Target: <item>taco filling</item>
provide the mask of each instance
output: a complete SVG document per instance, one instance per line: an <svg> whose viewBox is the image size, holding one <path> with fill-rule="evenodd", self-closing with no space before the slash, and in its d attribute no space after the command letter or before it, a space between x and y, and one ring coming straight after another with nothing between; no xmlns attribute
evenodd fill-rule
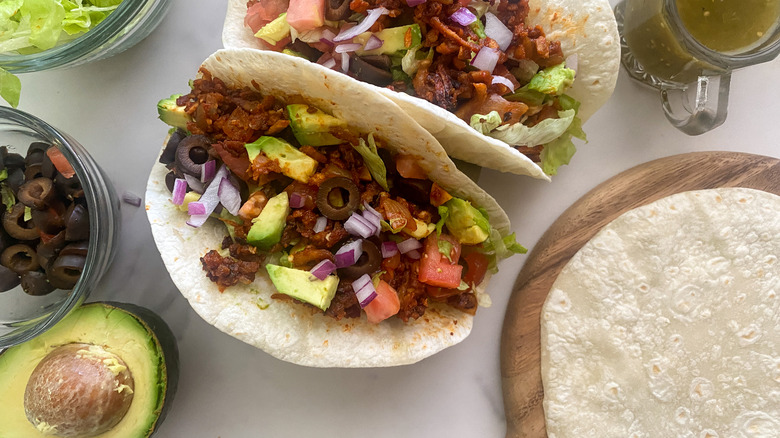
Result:
<svg viewBox="0 0 780 438"><path fill-rule="evenodd" d="M158 105L161 119L175 128L159 160L170 170L165 178L173 203L189 215L187 224L196 228L208 221L221 221L225 226L225 237L220 247L211 249L200 258L204 275L222 291L235 285L252 283L258 273L267 274L276 289L273 299L300 302L336 319L360 317L364 311L369 322L377 323L394 315L405 322L422 316L432 300L473 315L481 301L489 299L480 291L486 275L495 270L495 261L513 252L526 252L511 235L504 237L490 226L486 212L429 180L412 155L393 154L381 138L351 130L347 123L308 104L303 98L288 98L285 102L247 87L233 90L203 68L188 94L164 99Z"/></svg>
<svg viewBox="0 0 780 438"><path fill-rule="evenodd" d="M564 93L573 84L576 67L576 56L566 59L559 42L548 40L541 26L529 26L525 23L529 13L528 0L493 1L469 0L249 0L244 23L266 48L305 58L329 68L343 72L361 81L414 95L453 113L479 132L506 142L536 162L542 161L546 173L554 173L559 165L567 163L574 152L570 137L585 138L577 113L579 102ZM554 154L541 153L547 143L556 150Z"/></svg>

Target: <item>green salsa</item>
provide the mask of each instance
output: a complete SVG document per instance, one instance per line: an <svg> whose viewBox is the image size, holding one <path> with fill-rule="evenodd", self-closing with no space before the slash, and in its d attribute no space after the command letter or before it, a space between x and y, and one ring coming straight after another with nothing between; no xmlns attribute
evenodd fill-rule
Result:
<svg viewBox="0 0 780 438"><path fill-rule="evenodd" d="M698 42L712 50L725 53L745 51L768 37L774 29L780 16L780 0L677 0L676 5L679 16L687 30Z"/></svg>

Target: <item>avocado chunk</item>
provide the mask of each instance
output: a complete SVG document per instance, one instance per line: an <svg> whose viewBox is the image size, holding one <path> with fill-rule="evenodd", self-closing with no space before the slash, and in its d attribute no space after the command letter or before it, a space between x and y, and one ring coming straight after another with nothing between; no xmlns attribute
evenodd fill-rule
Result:
<svg viewBox="0 0 780 438"><path fill-rule="evenodd" d="M548 95L559 95L563 93L565 89L572 85L575 77L575 71L571 69L566 68L563 63L554 66L548 67L535 74L527 85L527 89Z"/></svg>
<svg viewBox="0 0 780 438"><path fill-rule="evenodd" d="M338 276L334 275L330 275L323 280L319 280L308 271L284 267L276 265L268 264L266 267L270 278L278 292L285 294L297 299L311 304L325 311L335 295L339 282Z"/></svg>
<svg viewBox="0 0 780 438"><path fill-rule="evenodd" d="M329 133L335 128L346 128L347 124L342 120L327 114L317 109L304 104L293 104L286 107L290 122L290 126L295 137L301 145L320 146L335 145L343 142Z"/></svg>
<svg viewBox="0 0 780 438"><path fill-rule="evenodd" d="M187 129L187 122L191 121L191 116L184 111L185 107L177 105L176 101L178 97L181 97L181 94L175 94L160 100L157 105L158 115L159 119L168 125L175 128Z"/></svg>
<svg viewBox="0 0 780 438"><path fill-rule="evenodd" d="M255 37L259 38L273 46L286 37L290 36L290 26L287 21L287 12L281 14L275 19L268 23L255 33Z"/></svg>
<svg viewBox="0 0 780 438"><path fill-rule="evenodd" d="M263 250L267 250L280 241L290 209L288 196L286 192L281 193L271 198L258 216L252 220L253 223L247 235L247 243Z"/></svg>
<svg viewBox="0 0 780 438"><path fill-rule="evenodd" d="M448 215L445 221L445 225L449 231L460 243L470 245L478 244L484 242L489 237L490 231L490 226L488 220L479 210L472 206L469 202L459 198L453 198L444 204L448 210Z"/></svg>
<svg viewBox="0 0 780 438"><path fill-rule="evenodd" d="M124 397L132 397L132 401L123 416L108 430L100 434L99 438L149 437L157 430L165 417L172 402L177 386L179 371L178 351L173 333L161 318L146 308L123 303L90 303L78 308L48 331L25 343L12 347L0 354L0 423L1 435L17 438L40 438L56 432L65 432L72 426L58 421L74 421L73 415L65 419L54 417L37 422L37 427L28 419L27 410L35 414L34 391L28 396L24 395L28 386L57 384L57 379L44 379L53 373L45 368L47 363L56 370L58 361L101 359L96 363L104 365L103 371L108 380L115 376L119 379L124 375L132 375L132 386L121 382L113 391ZM62 412L70 412L83 403L89 408L90 397L79 397L78 393L63 395L70 409ZM44 381L32 382L31 377L35 378L34 370L40 365L43 369L38 374ZM78 379L66 370L62 370L62 376ZM76 382L88 388L89 379ZM83 427L79 420L75 419L75 427Z"/></svg>
<svg viewBox="0 0 780 438"><path fill-rule="evenodd" d="M356 55L361 56L386 54L391 55L401 51L407 50L420 44L422 39L420 28L418 24L411 24L409 25L387 28L373 34L384 42L378 49L366 50L359 49L355 51ZM368 41L373 32L365 32L353 38L353 43L359 43L363 45Z"/></svg>
<svg viewBox="0 0 780 438"><path fill-rule="evenodd" d="M270 159L278 161L282 174L300 182L307 183L309 179L315 172L318 165L317 161L302 152L282 139L268 136L262 136L254 142L245 145L250 162L255 160L261 151Z"/></svg>

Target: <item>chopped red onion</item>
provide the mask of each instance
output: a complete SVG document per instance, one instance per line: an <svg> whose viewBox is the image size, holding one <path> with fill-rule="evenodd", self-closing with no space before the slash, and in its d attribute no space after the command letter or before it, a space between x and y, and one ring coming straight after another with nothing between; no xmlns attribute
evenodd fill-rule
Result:
<svg viewBox="0 0 780 438"><path fill-rule="evenodd" d="M335 46L334 52L339 53L353 52L362 48L363 47L361 44L357 43L346 43Z"/></svg>
<svg viewBox="0 0 780 438"><path fill-rule="evenodd" d="M123 202L138 207L142 204L142 198L135 194L131 192L125 192L123 193L122 198Z"/></svg>
<svg viewBox="0 0 780 438"><path fill-rule="evenodd" d="M392 241L386 241L381 243L381 253L383 258L389 258L394 256L399 253L398 247L396 243Z"/></svg>
<svg viewBox="0 0 780 438"><path fill-rule="evenodd" d="M513 38L513 34L500 19L490 12L488 10L485 14L486 23L484 31L486 36L490 37L497 42L501 51L506 51L511 43Z"/></svg>
<svg viewBox="0 0 780 438"><path fill-rule="evenodd" d="M492 73L496 65L500 55L500 52L492 48L488 47L482 47L472 61L471 65L480 70L484 70Z"/></svg>
<svg viewBox="0 0 780 438"><path fill-rule="evenodd" d="M213 179L216 171L216 160L209 160L202 164L201 171L201 182L206 183Z"/></svg>
<svg viewBox="0 0 780 438"><path fill-rule="evenodd" d="M322 66L326 68L331 69L336 66L336 62L335 59L331 58L321 64Z"/></svg>
<svg viewBox="0 0 780 438"><path fill-rule="evenodd" d="M305 204L305 199L301 194L294 192L289 194L289 207L297 209L302 208Z"/></svg>
<svg viewBox="0 0 780 438"><path fill-rule="evenodd" d="M332 47L333 44L333 39L336 35L331 29L327 28L326 28L321 32L321 36L320 41L325 40L329 42Z"/></svg>
<svg viewBox="0 0 780 438"><path fill-rule="evenodd" d="M411 7L413 7L424 3L428 0L406 0L407 5Z"/></svg>
<svg viewBox="0 0 780 438"><path fill-rule="evenodd" d="M367 238L375 234L377 230L375 226L365 219L356 211L343 224L345 230L351 234L365 238Z"/></svg>
<svg viewBox="0 0 780 438"><path fill-rule="evenodd" d="M184 173L184 177L187 183L191 190L197 193L201 194L204 192L205 184L197 178L191 175Z"/></svg>
<svg viewBox="0 0 780 438"><path fill-rule="evenodd" d="M335 253L336 267L341 268L354 265L363 253L362 246L363 240L355 240L344 245Z"/></svg>
<svg viewBox="0 0 780 438"><path fill-rule="evenodd" d="M410 258L414 260L419 260L421 257L421 253L417 250L414 250L407 252L405 255Z"/></svg>
<svg viewBox="0 0 780 438"><path fill-rule="evenodd" d="M413 238L409 238L397 244L398 249L403 255L413 250L417 250L423 247L422 243L417 240Z"/></svg>
<svg viewBox="0 0 780 438"><path fill-rule="evenodd" d="M226 210L232 215L237 215L241 206L241 197L239 188L230 181L230 178L224 177L220 182L218 189L218 193L219 201Z"/></svg>
<svg viewBox="0 0 780 438"><path fill-rule="evenodd" d="M355 293L361 308L363 308L371 302L377 295L376 290L370 276L367 274L363 274L362 276L352 282L352 287Z"/></svg>
<svg viewBox="0 0 780 438"><path fill-rule="evenodd" d="M193 215L202 215L206 213L206 207L202 202L198 201L193 201L188 204L188 214Z"/></svg>
<svg viewBox="0 0 780 438"><path fill-rule="evenodd" d="M575 53L570 55L566 58L565 59L564 64L565 62L565 67L576 71L578 66L578 55Z"/></svg>
<svg viewBox="0 0 780 438"><path fill-rule="evenodd" d="M362 214L362 218L364 219L375 229L374 234L379 235L381 228L381 222L382 218L381 214L374 209L366 202L363 203L365 210Z"/></svg>
<svg viewBox="0 0 780 438"><path fill-rule="evenodd" d="M462 7L450 16L450 19L463 26L467 26L476 21L477 18L468 8Z"/></svg>
<svg viewBox="0 0 780 438"><path fill-rule="evenodd" d="M337 266L333 262L328 259L324 259L310 270L311 274L315 276L318 280L323 280L336 270Z"/></svg>
<svg viewBox="0 0 780 438"><path fill-rule="evenodd" d="M383 46L384 42L384 41L379 38L375 35L372 34L366 42L364 46L363 47L364 50L368 51L377 49Z"/></svg>
<svg viewBox="0 0 780 438"><path fill-rule="evenodd" d="M221 184L222 179L228 178L229 169L223 164L216 173L212 181L202 194L198 201L202 203L205 207L205 214L199 215L191 215L190 220L187 221L187 224L194 227L199 227L206 221L211 213L215 210L219 203L219 187Z"/></svg>
<svg viewBox="0 0 780 438"><path fill-rule="evenodd" d="M513 83L508 78L501 76L497 75L492 77L492 84L495 84L499 83L505 85L510 91L514 91L515 87Z"/></svg>
<svg viewBox="0 0 780 438"><path fill-rule="evenodd" d="M174 188L172 193L173 197L172 200L175 205L182 205L186 194L187 184L186 180L180 178L176 178L174 182Z"/></svg>
<svg viewBox="0 0 780 438"><path fill-rule="evenodd" d="M335 45L335 43L331 40L324 38L320 38L320 42L330 47L334 47Z"/></svg>
<svg viewBox="0 0 780 438"><path fill-rule="evenodd" d="M350 58L348 54L346 53L342 53L341 56L341 70L346 74L349 70L349 66Z"/></svg>
<svg viewBox="0 0 780 438"><path fill-rule="evenodd" d="M367 11L367 16L357 25L349 29L341 31L337 36L333 38L333 42L340 42L349 40L362 33L367 31L377 21L380 16L387 14L389 11L383 7L372 9Z"/></svg>
<svg viewBox="0 0 780 438"><path fill-rule="evenodd" d="M369 203L364 201L363 204L365 210L363 214L364 218L365 216L369 215L375 216L380 222L383 218L383 217L378 211L371 207Z"/></svg>
<svg viewBox="0 0 780 438"><path fill-rule="evenodd" d="M327 219L325 216L321 216L319 217L318 217L313 228L313 232L318 233L324 231L327 225Z"/></svg>

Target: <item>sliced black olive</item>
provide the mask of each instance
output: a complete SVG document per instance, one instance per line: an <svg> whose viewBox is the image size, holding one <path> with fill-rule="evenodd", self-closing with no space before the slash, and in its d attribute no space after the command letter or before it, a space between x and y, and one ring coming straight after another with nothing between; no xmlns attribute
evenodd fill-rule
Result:
<svg viewBox="0 0 780 438"><path fill-rule="evenodd" d="M84 267L85 261L85 257L76 255L60 255L52 264L48 271L48 280L54 287L62 289L72 289L79 279Z"/></svg>
<svg viewBox="0 0 780 438"><path fill-rule="evenodd" d="M26 166L30 166L36 164L42 164L43 158L45 154L44 151L38 150L34 150L36 151L28 152L26 159L25 157L25 162Z"/></svg>
<svg viewBox="0 0 780 438"><path fill-rule="evenodd" d="M20 240L34 240L40 237L39 229L34 225L32 221L24 221L25 207L23 203L16 203L13 207L11 211L4 211L3 216L2 223L5 230L10 236Z"/></svg>
<svg viewBox="0 0 780 438"><path fill-rule="evenodd" d="M25 178L24 171L20 168L14 168L9 170L8 171L8 178L4 181L15 194L20 187L25 182Z"/></svg>
<svg viewBox="0 0 780 438"><path fill-rule="evenodd" d="M352 13L349 6L350 4L350 0L326 0L325 5L325 19L332 21L337 21L344 20L349 17Z"/></svg>
<svg viewBox="0 0 780 438"><path fill-rule="evenodd" d="M159 162L166 165L173 163L175 161L176 153L177 148L180 142L184 139L186 134L181 130L176 130L169 138L163 151L159 159Z"/></svg>
<svg viewBox="0 0 780 438"><path fill-rule="evenodd" d="M171 171L166 174L165 180L166 186L170 192L173 192L175 183L175 180L178 178L174 172L175 171Z"/></svg>
<svg viewBox="0 0 780 438"><path fill-rule="evenodd" d="M301 40L296 39L296 41L290 44L289 47L292 50L299 53L306 58L312 61L317 61L322 55L324 53L312 47L308 44Z"/></svg>
<svg viewBox="0 0 780 438"><path fill-rule="evenodd" d="M392 194L396 194L416 204L427 205L430 201L430 194L432 183L430 180L399 178L396 179L392 189Z"/></svg>
<svg viewBox="0 0 780 438"><path fill-rule="evenodd" d="M26 181L32 180L42 176L43 175L42 168L42 162L37 162L39 163L34 163L26 166L24 173Z"/></svg>
<svg viewBox="0 0 780 438"><path fill-rule="evenodd" d="M8 268L4 266L0 265L0 292L4 292L12 289L19 285L20 281L19 275L15 272Z"/></svg>
<svg viewBox="0 0 780 438"><path fill-rule="evenodd" d="M39 271L31 271L21 274L21 286L25 293L34 296L40 296L47 295L55 289L47 280L47 276L46 273Z"/></svg>
<svg viewBox="0 0 780 438"><path fill-rule="evenodd" d="M0 264L10 269L19 274L38 269L39 265L37 256L33 248L24 244L16 244L5 249L0 255Z"/></svg>
<svg viewBox="0 0 780 438"><path fill-rule="evenodd" d="M209 158L209 153L208 151L211 146L211 142L206 136L200 135L192 135L183 139L179 144L176 151L175 162L177 167L182 171L198 177L201 177L202 166Z"/></svg>
<svg viewBox="0 0 780 438"><path fill-rule="evenodd" d="M53 180L57 174L57 170L48 154L44 153L43 158L41 162L41 173L43 177L48 178Z"/></svg>
<svg viewBox="0 0 780 438"><path fill-rule="evenodd" d="M59 192L69 199L73 199L83 197L84 192L79 179L77 175L73 175L72 177L68 178L61 174L57 174L54 180L55 184Z"/></svg>
<svg viewBox="0 0 780 438"><path fill-rule="evenodd" d="M338 277L350 280L356 279L364 274L371 274L375 272L379 269L382 259L380 251L375 244L368 240L363 240L362 246L363 252L358 260L354 265L338 269Z"/></svg>
<svg viewBox="0 0 780 438"><path fill-rule="evenodd" d="M350 63L349 70L353 73L355 78L361 81L382 87L391 84L393 80L392 75L389 71L379 68L363 60L354 54L350 56Z"/></svg>
<svg viewBox="0 0 780 438"><path fill-rule="evenodd" d="M75 241L89 239L89 214L85 207L79 204L73 204L70 213L66 215L67 219L66 224L65 235L66 241Z"/></svg>
<svg viewBox="0 0 780 438"><path fill-rule="evenodd" d="M89 243L86 239L85 241L81 241L70 243L60 250L60 255L77 255L85 257L87 254Z"/></svg>
<svg viewBox="0 0 780 438"><path fill-rule="evenodd" d="M46 208L55 196L55 192L52 180L44 177L40 177L28 181L20 187L17 193L17 196L20 202L31 208L39 210Z"/></svg>
<svg viewBox="0 0 780 438"><path fill-rule="evenodd" d="M23 156L17 153L8 153L4 158L4 163L7 169L12 169L17 168L22 170L25 166L25 161Z"/></svg>
<svg viewBox="0 0 780 438"><path fill-rule="evenodd" d="M66 226L66 210L63 204L59 200L55 200L48 208L41 210L31 209L32 222L40 230L47 234L57 234Z"/></svg>
<svg viewBox="0 0 780 438"><path fill-rule="evenodd" d="M348 178L344 177L335 177L326 180L320 185L316 199L316 204L321 213L329 219L338 220L346 220L358 207L360 199L358 188L354 182ZM339 190L343 201L342 205L333 205L331 197L334 190ZM346 199L343 198L346 194Z"/></svg>
<svg viewBox="0 0 780 438"><path fill-rule="evenodd" d="M392 65L392 61L389 55L365 55L360 57L360 59L376 67L386 71L390 71Z"/></svg>
<svg viewBox="0 0 780 438"><path fill-rule="evenodd" d="M61 249L65 247L67 243L65 239L65 231L63 230L50 239L45 242L41 241L36 247L36 251L38 258L39 265L46 269L50 266L50 262L54 260L58 255Z"/></svg>

